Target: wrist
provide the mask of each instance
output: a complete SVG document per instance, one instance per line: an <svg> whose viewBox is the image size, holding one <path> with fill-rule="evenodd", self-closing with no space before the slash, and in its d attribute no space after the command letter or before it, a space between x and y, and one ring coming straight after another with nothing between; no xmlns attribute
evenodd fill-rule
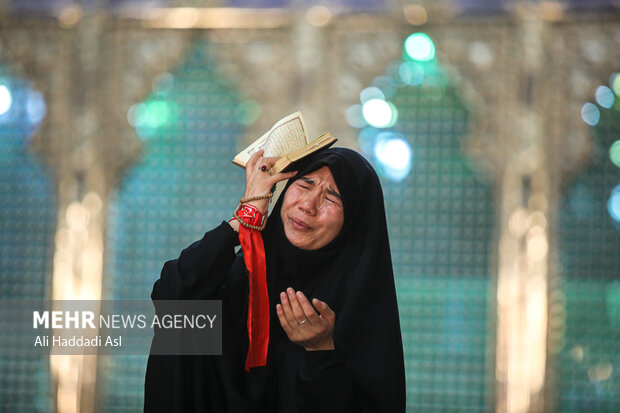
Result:
<svg viewBox="0 0 620 413"><path fill-rule="evenodd" d="M269 199L262 199L260 200L255 200L244 203L250 205L251 205L257 208L259 213L260 213L264 216L268 214L267 213L269 208Z"/></svg>
<svg viewBox="0 0 620 413"><path fill-rule="evenodd" d="M304 346L305 351L318 351L331 350L335 350L335 346L332 338L330 340L324 343L318 344L320 345L310 346Z"/></svg>
<svg viewBox="0 0 620 413"><path fill-rule="evenodd" d="M239 227L240 225L238 221L234 217L228 221L228 224L231 226L234 231L239 232Z"/></svg>

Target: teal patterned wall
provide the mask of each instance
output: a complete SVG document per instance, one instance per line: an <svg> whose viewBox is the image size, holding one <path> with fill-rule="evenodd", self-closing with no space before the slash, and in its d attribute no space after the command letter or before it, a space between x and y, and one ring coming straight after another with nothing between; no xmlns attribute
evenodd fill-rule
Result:
<svg viewBox="0 0 620 413"><path fill-rule="evenodd" d="M243 139L245 108L244 101L225 77L219 73L207 41L198 40L184 62L169 74L163 74L155 80L152 94L143 102L130 109L129 119L144 142L144 153L138 162L126 175L110 206L107 228L105 299L150 299L150 293L165 261L178 257L181 250L202 237L204 233L231 217L244 188L245 176L243 169L231 165L231 160L237 152L237 144ZM98 403L100 411L138 411L142 409L146 356L102 357L98 372Z"/></svg>
<svg viewBox="0 0 620 413"><path fill-rule="evenodd" d="M616 95L606 87L597 89L596 98L598 105L591 103L584 105L583 118L591 127L594 138L592 154L586 169L576 177L567 190L562 204L560 230L560 268L566 312L564 345L559 355L559 383L560 411L565 412L620 412L620 178L620 101L617 94L620 90L620 81L616 81ZM612 76L612 86L617 76Z"/></svg>
<svg viewBox="0 0 620 413"><path fill-rule="evenodd" d="M392 130L411 146L411 168L409 176L398 182L383 178L392 252L397 285L407 373L407 406L412 411L438 412L449 411L487 411L487 392L494 388L487 374L487 359L494 351L493 344L487 346L491 333L488 328L489 252L493 233L494 211L490 187L472 168L463 152L464 141L467 131L468 113L452 84L447 83L444 87L433 91L422 86L400 86L391 100L398 110L399 118ZM381 169L380 162L375 160L376 168Z"/></svg>
<svg viewBox="0 0 620 413"><path fill-rule="evenodd" d="M402 59L392 63L360 93L360 104L352 105L347 111L347 121L360 129L359 143L363 152L379 172L383 184L394 268L396 279L406 363L408 410L430 412L457 411L486 411L493 406L494 380L489 374L494 364L494 332L488 320L494 314L488 307L490 291L490 253L494 236L495 208L490 183L470 162L465 153L469 112L458 92L459 86L436 60L434 43L428 35L415 32L404 41Z"/></svg>
<svg viewBox="0 0 620 413"><path fill-rule="evenodd" d="M45 115L45 104L40 93L32 89L27 82L11 75L0 66L0 299L16 299L43 300L48 297L47 276L53 250L56 221L56 207L53 195L52 180L38 158L30 153L28 147L31 138L38 128ZM0 345L4 349L0 358L0 411L15 412L50 411L52 402L48 358L34 355L29 351L32 345L26 337L3 332L0 336Z"/></svg>

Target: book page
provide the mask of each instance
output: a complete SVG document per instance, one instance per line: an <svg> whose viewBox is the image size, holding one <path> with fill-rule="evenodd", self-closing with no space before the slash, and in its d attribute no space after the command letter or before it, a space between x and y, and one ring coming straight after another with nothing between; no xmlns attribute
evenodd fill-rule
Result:
<svg viewBox="0 0 620 413"><path fill-rule="evenodd" d="M235 160L244 165L254 153L261 149L265 149L264 157L280 157L305 145L307 141L305 124L302 116L300 112L296 112L278 121L272 128L235 157Z"/></svg>
<svg viewBox="0 0 620 413"><path fill-rule="evenodd" d="M300 112L297 112L284 118L275 124L273 128L268 133L268 137L262 147L265 151L264 157L280 157L285 155L302 147L307 144L307 132Z"/></svg>

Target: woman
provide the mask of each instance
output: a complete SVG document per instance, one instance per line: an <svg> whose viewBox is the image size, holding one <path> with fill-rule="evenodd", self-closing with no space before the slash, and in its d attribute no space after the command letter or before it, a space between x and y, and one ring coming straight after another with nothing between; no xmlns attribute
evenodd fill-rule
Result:
<svg viewBox="0 0 620 413"><path fill-rule="evenodd" d="M244 199L261 198L247 202L262 214L267 213L268 201L264 196L277 181L289 179L262 232L246 218L224 222L182 252L178 259L166 263L152 293L152 299L222 299L223 321L223 356L151 356L148 363L145 388L145 411L210 412L403 412L405 408L405 381L401 335L381 186L371 165L356 152L345 148L331 148L317 153L299 163L298 171L271 176L265 171L276 159L262 157L262 150L252 157L246 167L246 187ZM256 265L260 242L264 244L268 301L267 314L260 325L256 281L249 287L247 266ZM233 254L240 237L244 254ZM252 281L257 268L250 268ZM261 342L260 333L268 332Z"/></svg>

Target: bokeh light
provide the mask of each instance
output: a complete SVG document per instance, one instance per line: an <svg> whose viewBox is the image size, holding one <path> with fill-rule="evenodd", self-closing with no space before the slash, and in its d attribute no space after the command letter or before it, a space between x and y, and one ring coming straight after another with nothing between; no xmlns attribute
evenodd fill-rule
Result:
<svg viewBox="0 0 620 413"><path fill-rule="evenodd" d="M601 85L596 89L595 96L596 101L600 106L608 109L612 107L614 103L614 93L611 89L606 86Z"/></svg>
<svg viewBox="0 0 620 413"><path fill-rule="evenodd" d="M359 146L361 150L368 158L372 157L377 136L380 132L380 130L369 126L361 130L358 136L358 140Z"/></svg>
<svg viewBox="0 0 620 413"><path fill-rule="evenodd" d="M309 8L306 13L307 22L316 27L323 27L327 25L330 21L332 19L333 15L329 8L322 5L316 5Z"/></svg>
<svg viewBox="0 0 620 413"><path fill-rule="evenodd" d="M12 103L12 96L11 92L7 86L5 85L1 85L0 83L0 115L3 115L8 112L11 107Z"/></svg>
<svg viewBox="0 0 620 413"><path fill-rule="evenodd" d="M614 221L618 224L620 224L620 185L617 185L612 191L607 204L607 208L610 215Z"/></svg>
<svg viewBox="0 0 620 413"><path fill-rule="evenodd" d="M40 92L36 91L29 91L28 95L28 99L26 105L26 109L30 122L34 127L38 126L44 118L46 114L46 105L43 96Z"/></svg>
<svg viewBox="0 0 620 413"><path fill-rule="evenodd" d="M424 33L414 33L407 38L405 42L405 52L411 59L424 62L432 60L435 56L435 47L431 38Z"/></svg>
<svg viewBox="0 0 620 413"><path fill-rule="evenodd" d="M389 179L395 181L401 181L408 175L411 170L412 161L412 151L408 143L400 136L391 132L384 132L378 135L374 148L374 155L378 161L380 168L380 173Z"/></svg>
<svg viewBox="0 0 620 413"><path fill-rule="evenodd" d="M616 140L611 146L609 152L610 159L613 164L619 167L620 167L620 140Z"/></svg>
<svg viewBox="0 0 620 413"><path fill-rule="evenodd" d="M610 78L610 86L613 91L615 95L620 96L620 77L619 73L613 73Z"/></svg>
<svg viewBox="0 0 620 413"><path fill-rule="evenodd" d="M360 100L363 104L370 100L375 99L385 100L385 96L382 90L377 87L373 86L371 86L364 89L360 92Z"/></svg>
<svg viewBox="0 0 620 413"><path fill-rule="evenodd" d="M385 128L393 126L396 122L398 118L398 111L394 105L382 99L372 99L365 102L362 107L362 114L367 123L378 128Z"/></svg>
<svg viewBox="0 0 620 413"><path fill-rule="evenodd" d="M415 62L405 62L399 65L398 74L402 82L408 85L415 86L422 84L425 75L423 67L419 64Z"/></svg>
<svg viewBox="0 0 620 413"><path fill-rule="evenodd" d="M426 11L423 6L413 4L405 7L403 11L406 19L410 24L417 25L421 25L425 24L428 20L428 15Z"/></svg>
<svg viewBox="0 0 620 413"><path fill-rule="evenodd" d="M394 80L390 77L385 75L381 75L374 78L372 83L375 87L379 88L386 98L392 98L396 92L398 86Z"/></svg>
<svg viewBox="0 0 620 413"><path fill-rule="evenodd" d="M588 102L582 106L581 113L582 118L587 125L593 126L597 125L600 119L600 112L597 106L592 103Z"/></svg>
<svg viewBox="0 0 620 413"><path fill-rule="evenodd" d="M345 115L347 121L350 126L360 129L367 126L367 122L366 122L362 113L362 104L356 104L352 105L346 110Z"/></svg>
<svg viewBox="0 0 620 413"><path fill-rule="evenodd" d="M157 130L172 123L174 119L175 105L171 102L158 97L155 97L145 102L133 105L129 110L127 116L128 122L135 128L137 133L141 138L146 139L152 138Z"/></svg>

